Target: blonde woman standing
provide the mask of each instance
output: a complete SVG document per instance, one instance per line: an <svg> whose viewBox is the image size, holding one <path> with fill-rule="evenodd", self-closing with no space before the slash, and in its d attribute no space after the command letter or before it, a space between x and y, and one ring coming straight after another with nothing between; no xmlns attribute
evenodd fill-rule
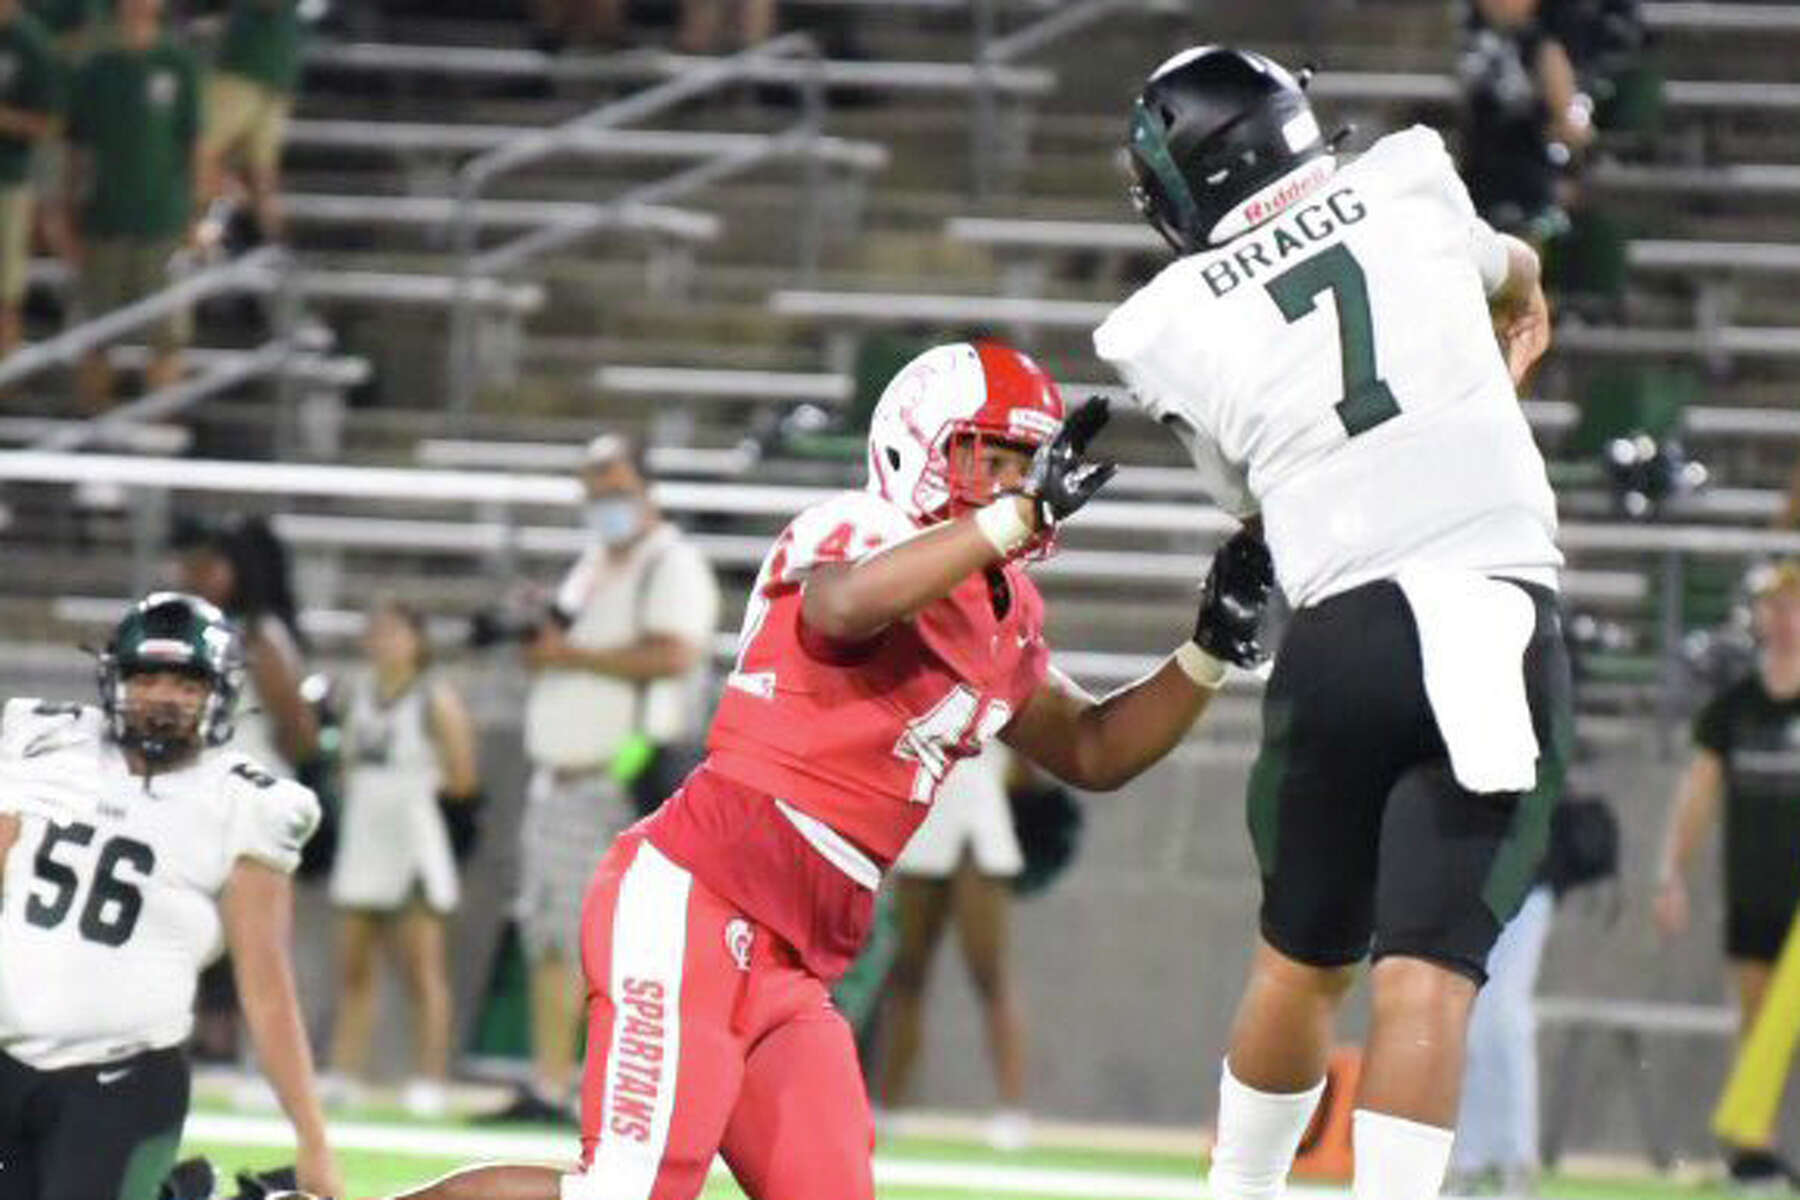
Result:
<svg viewBox="0 0 1800 1200"><path fill-rule="evenodd" d="M475 728L455 688L428 669L428 649L420 614L398 601L384 600L373 609L364 642L373 670L352 686L345 727L345 793L340 843L330 886L331 898L340 911L339 1004L330 1061L335 1072L351 1080L365 1076L375 1010L377 951L385 948L399 967L413 1010L415 1072L402 1093L404 1107L421 1116L444 1111L451 1017L444 923L458 902L457 866L439 796L453 803L472 803L478 788Z"/></svg>

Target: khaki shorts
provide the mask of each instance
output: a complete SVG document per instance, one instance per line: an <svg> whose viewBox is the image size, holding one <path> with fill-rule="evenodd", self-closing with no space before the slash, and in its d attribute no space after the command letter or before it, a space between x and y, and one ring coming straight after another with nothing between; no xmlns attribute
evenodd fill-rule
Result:
<svg viewBox="0 0 1800 1200"><path fill-rule="evenodd" d="M180 243L175 239L96 238L87 241L80 272L79 297L84 319L92 319L150 295L171 285L168 263ZM166 352L177 350L189 341L192 315L185 309L145 328L155 350Z"/></svg>
<svg viewBox="0 0 1800 1200"><path fill-rule="evenodd" d="M203 152L218 155L221 159L240 158L253 172L272 173L278 168L285 125L292 106L292 97L240 76L223 72L212 75L208 86L202 145Z"/></svg>
<svg viewBox="0 0 1800 1200"><path fill-rule="evenodd" d="M33 190L27 183L0 187L0 304L17 307L26 292L30 257L33 211Z"/></svg>

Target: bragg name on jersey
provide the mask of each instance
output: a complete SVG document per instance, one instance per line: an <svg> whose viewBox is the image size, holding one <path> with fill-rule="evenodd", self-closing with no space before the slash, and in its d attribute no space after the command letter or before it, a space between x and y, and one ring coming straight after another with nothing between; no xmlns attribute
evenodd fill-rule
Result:
<svg viewBox="0 0 1800 1200"><path fill-rule="evenodd" d="M306 787L273 777L245 754L207 748L185 763L147 777L134 774L100 707L13 698L0 711L0 811L18 814L21 831L0 875L0 1050L41 1070L110 1060L183 1042L191 1031L195 977L224 947L217 900L238 858L248 857L290 873L319 819L318 801Z"/></svg>
<svg viewBox="0 0 1800 1200"><path fill-rule="evenodd" d="M1317 202L1306 204L1264 233L1246 236L1231 244L1229 254L1222 254L1206 263L1200 274L1214 298L1223 298L1244 283L1258 280L1279 271L1334 237L1341 229L1359 223L1368 216L1368 208L1353 186L1346 185L1335 188Z"/></svg>

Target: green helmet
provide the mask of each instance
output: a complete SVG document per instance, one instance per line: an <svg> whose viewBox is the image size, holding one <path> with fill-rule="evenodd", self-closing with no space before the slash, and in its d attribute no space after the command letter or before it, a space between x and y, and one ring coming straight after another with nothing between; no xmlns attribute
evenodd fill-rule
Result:
<svg viewBox="0 0 1800 1200"><path fill-rule="evenodd" d="M191 748L160 730L132 725L125 703L126 679L143 672L172 671L202 679L211 691L201 713L196 733L205 746L223 745L232 735L234 709L243 679L243 654L236 630L219 609L201 598L179 592L156 592L137 602L117 625L99 659L99 691L112 736L122 744L137 749L153 762L167 761Z"/></svg>

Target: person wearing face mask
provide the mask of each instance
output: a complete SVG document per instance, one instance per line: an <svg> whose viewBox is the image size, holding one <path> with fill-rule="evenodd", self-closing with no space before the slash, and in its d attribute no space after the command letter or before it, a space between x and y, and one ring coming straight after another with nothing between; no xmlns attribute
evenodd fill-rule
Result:
<svg viewBox="0 0 1800 1200"><path fill-rule="evenodd" d="M582 897L607 844L631 819L629 791L657 747L679 742L696 732L702 676L719 608L718 587L702 554L674 525L663 520L651 498L640 447L621 434L603 433L589 443L581 472L590 545L565 576L546 619L523 651L533 677L524 718L526 750L533 767L521 827L520 885L514 914L530 964L534 1083L494 1118L568 1122L582 990L577 935Z"/></svg>

